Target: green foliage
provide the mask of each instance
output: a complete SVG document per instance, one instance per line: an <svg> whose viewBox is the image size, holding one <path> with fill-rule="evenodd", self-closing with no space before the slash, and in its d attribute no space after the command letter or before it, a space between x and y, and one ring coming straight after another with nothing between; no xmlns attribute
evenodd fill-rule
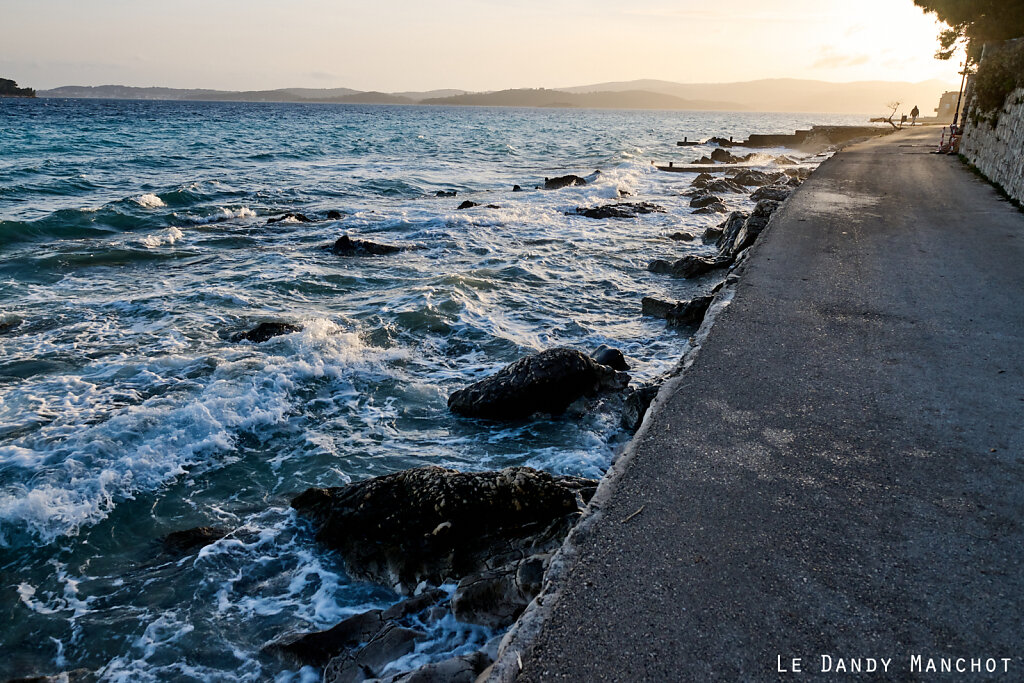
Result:
<svg viewBox="0 0 1024 683"><path fill-rule="evenodd" d="M1017 40L995 49L987 49L985 59L981 61L973 80L974 86L975 106L981 116L997 119L1009 95L1018 88L1024 88L1024 40Z"/></svg>
<svg viewBox="0 0 1024 683"><path fill-rule="evenodd" d="M30 88L19 88L16 82L10 79L0 78L0 97L36 97L36 91Z"/></svg>
<svg viewBox="0 0 1024 683"><path fill-rule="evenodd" d="M950 59L958 44L964 42L968 43L968 56L971 62L977 62L982 46L988 42L996 42L1024 36L1024 0L914 0L915 4L927 12L933 13L951 28L942 31L939 36L940 47L936 54L938 59Z"/></svg>

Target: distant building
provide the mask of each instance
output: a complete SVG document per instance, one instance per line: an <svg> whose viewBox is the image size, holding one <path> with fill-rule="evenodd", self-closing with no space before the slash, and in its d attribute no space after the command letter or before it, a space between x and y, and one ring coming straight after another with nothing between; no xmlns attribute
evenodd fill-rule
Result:
<svg viewBox="0 0 1024 683"><path fill-rule="evenodd" d="M940 97L939 106L935 109L936 117L940 123L946 123L951 122L956 111L957 100L959 95L959 91L950 91L945 93Z"/></svg>

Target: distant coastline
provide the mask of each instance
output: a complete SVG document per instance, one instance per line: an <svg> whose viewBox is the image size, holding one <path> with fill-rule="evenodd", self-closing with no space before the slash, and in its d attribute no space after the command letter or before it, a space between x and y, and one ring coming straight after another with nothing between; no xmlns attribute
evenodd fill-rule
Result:
<svg viewBox="0 0 1024 683"><path fill-rule="evenodd" d="M795 79L768 79L736 83L681 84L667 81L645 80L605 83L554 89L524 88L485 92L471 92L455 89L409 92L360 91L347 88L320 89L294 88L254 91L231 91L112 85L90 86L66 86L37 92L40 98L271 102L467 106L714 111L757 111L843 113L881 111L885 102L898 101L917 103L926 112L951 85L937 81L914 83L875 81L840 83Z"/></svg>

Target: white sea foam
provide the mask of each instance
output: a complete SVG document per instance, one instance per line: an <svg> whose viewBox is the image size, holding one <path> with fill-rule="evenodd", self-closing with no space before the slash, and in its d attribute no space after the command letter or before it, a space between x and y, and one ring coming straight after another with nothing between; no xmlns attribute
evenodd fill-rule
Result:
<svg viewBox="0 0 1024 683"><path fill-rule="evenodd" d="M106 396L97 384L78 380L68 386L73 393L62 404L60 418L40 428L38 434L0 446L0 462L29 470L31 476L19 482L9 482L0 493L0 519L8 525L22 525L47 542L104 518L119 501L153 489L197 466L219 466L231 462L236 436L243 432L257 433L265 427L282 424L297 410L293 394L302 384L319 379L338 379L355 369L386 372L383 363L406 356L402 349L384 350L366 348L355 332L345 332L329 320L319 319L306 322L302 331L253 347L234 347L213 360L217 367L197 392L163 394L111 412L107 400L94 401L97 393ZM169 368L160 362L143 369L159 381Z"/></svg>
<svg viewBox="0 0 1024 683"><path fill-rule="evenodd" d="M135 201L142 207L151 209L156 208L165 207L166 205L162 199L156 195L151 193L146 193L136 198Z"/></svg>
<svg viewBox="0 0 1024 683"><path fill-rule="evenodd" d="M175 227L170 227L139 239L138 243L147 248L154 248L172 245L184 236L181 230Z"/></svg>
<svg viewBox="0 0 1024 683"><path fill-rule="evenodd" d="M236 219L253 218L257 216L256 211L244 206L231 208L227 207L218 207L216 211L209 215L201 216L197 216L189 214L181 215L174 213L175 217L196 225L203 225Z"/></svg>

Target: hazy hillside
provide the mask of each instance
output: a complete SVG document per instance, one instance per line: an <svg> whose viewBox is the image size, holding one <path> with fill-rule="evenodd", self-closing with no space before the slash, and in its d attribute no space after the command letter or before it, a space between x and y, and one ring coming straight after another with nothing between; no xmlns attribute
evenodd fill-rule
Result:
<svg viewBox="0 0 1024 683"><path fill-rule="evenodd" d="M434 105L513 106L532 107L571 107L594 108L713 110L732 110L744 108L735 103L688 100L661 93L639 91L572 93L560 90L536 89L515 89L486 93L473 93L441 98L426 99L421 104Z"/></svg>
<svg viewBox="0 0 1024 683"><path fill-rule="evenodd" d="M298 88L240 92L109 85L93 87L69 86L37 92L39 97L245 101L266 102L322 102L376 104L411 104L546 107L695 110L735 110L842 113L874 115L889 114L886 103L900 101L906 111L917 105L925 116L931 114L942 93L958 86L933 80L919 83L869 81L845 83L792 79L770 79L732 83L685 84L655 80L612 82L557 89L518 89L476 93L457 90L391 93L359 91L347 88L320 89Z"/></svg>
<svg viewBox="0 0 1024 683"><path fill-rule="evenodd" d="M720 100L735 102L747 109L759 111L792 111L832 113L855 113L876 114L885 111L886 102L901 101L908 110L916 104L925 114L930 114L944 91L957 89L957 85L934 80L917 83L873 81L842 83L795 79L767 79L747 82L727 83L682 84L667 81L647 80L603 83L565 88L568 92L578 93L641 90L667 94L686 99Z"/></svg>

